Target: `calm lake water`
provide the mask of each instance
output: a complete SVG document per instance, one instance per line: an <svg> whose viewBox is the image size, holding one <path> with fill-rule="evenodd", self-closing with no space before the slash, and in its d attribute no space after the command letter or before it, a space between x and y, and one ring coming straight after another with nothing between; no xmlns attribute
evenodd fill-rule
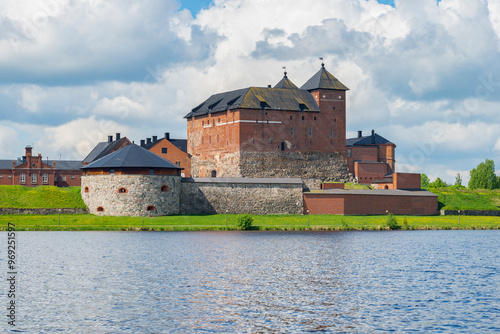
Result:
<svg viewBox="0 0 500 334"><path fill-rule="evenodd" d="M18 232L17 327L18 332L39 333L183 333L187 332L238 333L329 332L340 333L415 332L452 333L500 333L500 231L395 231L388 232ZM6 233L0 233L2 247L1 296L7 306ZM0 330L10 329L3 315Z"/></svg>

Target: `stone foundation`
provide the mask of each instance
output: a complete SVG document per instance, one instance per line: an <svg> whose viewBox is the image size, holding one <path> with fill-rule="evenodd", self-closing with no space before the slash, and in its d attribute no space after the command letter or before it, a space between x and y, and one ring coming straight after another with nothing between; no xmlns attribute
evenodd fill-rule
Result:
<svg viewBox="0 0 500 334"><path fill-rule="evenodd" d="M217 155L210 159L202 160L195 156L192 157L192 174L196 177L212 177L211 172L216 171L216 177L237 177L260 178L291 178L314 179L319 180L315 182L326 181L348 182L351 178L348 169L346 160L339 153L326 153L310 152L306 153L290 152L238 152L240 153L222 154Z"/></svg>
<svg viewBox="0 0 500 334"><path fill-rule="evenodd" d="M90 176L82 176L82 197L91 214L117 216L157 216L178 214L180 210L180 176L152 175L94 175ZM162 191L162 186L167 186L169 191ZM125 192L120 192L119 188L123 188ZM97 209L102 208L103 212Z"/></svg>
<svg viewBox="0 0 500 334"><path fill-rule="evenodd" d="M303 208L302 183L300 179L291 179L285 180L281 179L270 179L266 180L260 179L216 179L184 179L181 184L182 188L181 193L181 214L240 214L245 212L262 215L267 214L302 214Z"/></svg>

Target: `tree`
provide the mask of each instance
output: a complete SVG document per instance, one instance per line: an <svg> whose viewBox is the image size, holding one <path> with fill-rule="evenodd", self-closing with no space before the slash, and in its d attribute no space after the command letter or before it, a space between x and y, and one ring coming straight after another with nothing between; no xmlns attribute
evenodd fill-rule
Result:
<svg viewBox="0 0 500 334"><path fill-rule="evenodd" d="M500 187L500 183L495 173L495 169L494 160L486 159L484 163L480 163L476 168L473 168L470 172L470 179L468 185L468 189L495 189Z"/></svg>
<svg viewBox="0 0 500 334"><path fill-rule="evenodd" d="M432 188L442 188L447 187L447 185L443 180L438 177L435 181L429 184L429 187Z"/></svg>
<svg viewBox="0 0 500 334"><path fill-rule="evenodd" d="M429 183L430 181L427 175L422 173L421 176L421 187L424 188L425 188L429 187Z"/></svg>
<svg viewBox="0 0 500 334"><path fill-rule="evenodd" d="M454 185L458 187L461 187L462 185L462 179L460 173L457 173L455 180L455 184Z"/></svg>

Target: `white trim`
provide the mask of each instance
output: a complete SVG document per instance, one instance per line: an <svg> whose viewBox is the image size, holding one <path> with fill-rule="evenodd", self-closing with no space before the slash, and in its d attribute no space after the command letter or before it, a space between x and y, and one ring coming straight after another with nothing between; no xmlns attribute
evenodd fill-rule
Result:
<svg viewBox="0 0 500 334"><path fill-rule="evenodd" d="M248 120L234 120L236 121L232 121L225 123L217 123L216 126L220 126L229 124L238 123L254 123L259 124L257 123L266 124L280 124L283 122L279 121L272 121Z"/></svg>

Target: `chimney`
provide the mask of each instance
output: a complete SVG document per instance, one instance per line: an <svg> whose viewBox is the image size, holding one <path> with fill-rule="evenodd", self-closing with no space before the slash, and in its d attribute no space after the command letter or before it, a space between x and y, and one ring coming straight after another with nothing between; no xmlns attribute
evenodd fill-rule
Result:
<svg viewBox="0 0 500 334"><path fill-rule="evenodd" d="M267 88L271 88L272 86L273 85L268 85Z"/></svg>
<svg viewBox="0 0 500 334"><path fill-rule="evenodd" d="M113 141L113 137L114 136L110 135L108 137L108 143L111 143Z"/></svg>
<svg viewBox="0 0 500 334"><path fill-rule="evenodd" d="M17 162L13 161L12 162L12 169L15 169L15 163Z"/></svg>
<svg viewBox="0 0 500 334"><path fill-rule="evenodd" d="M42 156L41 153L38 153L38 157L42 158L40 157Z"/></svg>
<svg viewBox="0 0 500 334"><path fill-rule="evenodd" d="M170 136L168 132L167 132L163 135L165 135L165 139L170 140Z"/></svg>
<svg viewBox="0 0 500 334"><path fill-rule="evenodd" d="M371 144L375 144L375 138L374 134L375 136L375 132L372 128L371 140Z"/></svg>
<svg viewBox="0 0 500 334"><path fill-rule="evenodd" d="M32 147L30 146L26 146L25 150L26 154L27 157L31 157L32 155Z"/></svg>
<svg viewBox="0 0 500 334"><path fill-rule="evenodd" d="M372 136L374 136L375 132L376 131L372 129Z"/></svg>
<svg viewBox="0 0 500 334"><path fill-rule="evenodd" d="M147 143L148 145L151 144L151 138L147 138Z"/></svg>
<svg viewBox="0 0 500 334"><path fill-rule="evenodd" d="M53 168L56 168L56 161L53 161Z"/></svg>
<svg viewBox="0 0 500 334"><path fill-rule="evenodd" d="M358 138L361 138L362 136L362 131L358 131Z"/></svg>
<svg viewBox="0 0 500 334"><path fill-rule="evenodd" d="M142 139L140 141L140 146L143 147L145 146L145 141L146 140Z"/></svg>
<svg viewBox="0 0 500 334"><path fill-rule="evenodd" d="M119 140L121 135L120 133L116 133L116 140Z"/></svg>
<svg viewBox="0 0 500 334"><path fill-rule="evenodd" d="M158 137L156 136L152 136L153 140L153 142L156 142Z"/></svg>

